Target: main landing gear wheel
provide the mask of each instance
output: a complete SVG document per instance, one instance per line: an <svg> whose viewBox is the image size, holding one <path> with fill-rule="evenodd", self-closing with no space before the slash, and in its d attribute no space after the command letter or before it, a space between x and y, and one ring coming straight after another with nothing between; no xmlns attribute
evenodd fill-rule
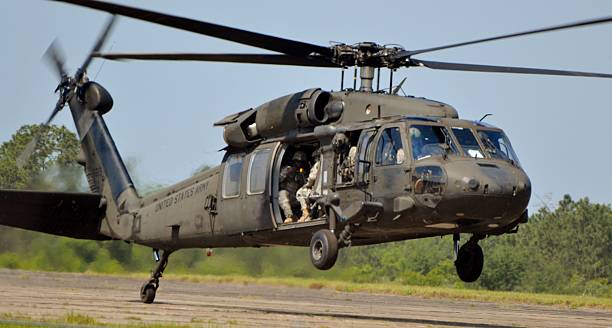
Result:
<svg viewBox="0 0 612 328"><path fill-rule="evenodd" d="M465 282L473 282L478 279L482 272L484 261L484 256L483 251L476 241L470 240L459 249L455 263L457 273L460 279Z"/></svg>
<svg viewBox="0 0 612 328"><path fill-rule="evenodd" d="M323 229L316 232L313 236L310 243L310 257L313 265L318 269L323 270L327 270L333 267L336 261L338 253L338 242L336 236L329 230Z"/></svg>

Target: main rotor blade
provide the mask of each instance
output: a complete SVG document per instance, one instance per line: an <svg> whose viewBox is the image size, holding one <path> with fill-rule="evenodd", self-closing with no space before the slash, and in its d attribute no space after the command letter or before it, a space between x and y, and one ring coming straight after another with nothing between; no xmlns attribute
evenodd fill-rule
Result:
<svg viewBox="0 0 612 328"><path fill-rule="evenodd" d="M45 52L43 57L53 66L56 72L60 79L65 76L68 76L65 68L65 62L64 58L59 49L59 46L57 40L54 40Z"/></svg>
<svg viewBox="0 0 612 328"><path fill-rule="evenodd" d="M411 51L404 51L397 55L398 58L403 58L418 54L463 46L510 38L546 32L561 30L584 26L593 25L612 22L612 16L608 16L606 17L596 18L577 22L554 26L531 30L515 33L492 37L475 40L447 45Z"/></svg>
<svg viewBox="0 0 612 328"><path fill-rule="evenodd" d="M318 54L327 57L331 57L332 53L329 48L316 45L272 36L195 20L122 5L91 0L53 0L55 1L64 2L108 12L113 14L125 16L158 24L226 40L286 54L298 57L306 57L314 54Z"/></svg>
<svg viewBox="0 0 612 328"><path fill-rule="evenodd" d="M98 53L103 46L109 35L112 30L114 24L116 20L116 15L112 15L108 20L102 32L99 36L88 56L83 63L79 69L80 74L81 73L86 71L93 58L93 53Z"/></svg>
<svg viewBox="0 0 612 328"><path fill-rule="evenodd" d="M612 78L612 74L596 73L589 72L571 71L545 69L516 67L467 64L431 61L427 61L416 59L410 59L411 66L419 66L433 69L446 70L466 71L481 72L502 73L532 74L541 75L569 76L588 77Z"/></svg>
<svg viewBox="0 0 612 328"><path fill-rule="evenodd" d="M217 54L195 53L97 53L92 56L102 58L113 60L161 60L184 61L203 61L222 62L245 63L263 64L284 65L320 67L341 67L331 62L318 58L308 58L277 54Z"/></svg>

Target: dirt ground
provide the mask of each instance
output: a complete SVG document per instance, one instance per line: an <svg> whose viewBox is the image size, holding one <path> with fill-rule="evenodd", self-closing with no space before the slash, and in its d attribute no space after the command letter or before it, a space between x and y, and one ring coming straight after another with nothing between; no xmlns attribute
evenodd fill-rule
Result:
<svg viewBox="0 0 612 328"><path fill-rule="evenodd" d="M54 318L70 313L86 315L105 323L158 323L197 324L207 327L446 327L612 327L612 312L593 309L562 309L557 307L526 305L514 305L438 299L426 299L417 297L338 292L332 290L225 283L221 284L187 282L162 280L155 304L146 305L139 302L139 289L142 281L130 278L98 276L82 274L33 272L1 269L0 274L0 314L8 313L34 318Z"/></svg>

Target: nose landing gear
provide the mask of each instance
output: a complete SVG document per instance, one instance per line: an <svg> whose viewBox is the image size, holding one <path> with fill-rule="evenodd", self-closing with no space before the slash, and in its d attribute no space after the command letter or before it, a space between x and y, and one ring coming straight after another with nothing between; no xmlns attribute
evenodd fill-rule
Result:
<svg viewBox="0 0 612 328"><path fill-rule="evenodd" d="M478 279L482 272L484 261L484 256L482 248L478 245L478 241L484 238L484 236L478 235L473 235L468 242L467 242L457 250L459 239L458 234L455 234L454 238L455 262L454 262L458 276L463 282L473 282Z"/></svg>
<svg viewBox="0 0 612 328"><path fill-rule="evenodd" d="M150 279L142 285L140 293L141 301L147 304L153 303L156 295L156 291L159 286L159 278L161 278L164 270L168 263L169 255L174 251L164 250L160 258L157 251L154 252L155 258L157 260L157 264L151 275Z"/></svg>

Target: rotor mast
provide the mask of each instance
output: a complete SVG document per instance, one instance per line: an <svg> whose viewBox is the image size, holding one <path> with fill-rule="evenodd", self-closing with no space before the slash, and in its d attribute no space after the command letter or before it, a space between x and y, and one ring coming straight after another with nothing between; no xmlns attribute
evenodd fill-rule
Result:
<svg viewBox="0 0 612 328"><path fill-rule="evenodd" d="M374 75L375 68L371 66L363 66L361 67L360 68L360 82L361 82L359 91L364 92L373 92L373 86L372 88L373 83Z"/></svg>

